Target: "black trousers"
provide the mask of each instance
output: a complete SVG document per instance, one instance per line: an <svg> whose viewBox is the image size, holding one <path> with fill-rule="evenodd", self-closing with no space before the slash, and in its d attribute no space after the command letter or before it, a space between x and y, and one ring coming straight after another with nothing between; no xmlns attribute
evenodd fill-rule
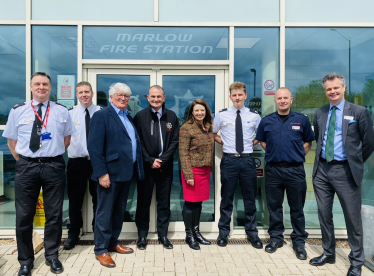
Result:
<svg viewBox="0 0 374 276"><path fill-rule="evenodd" d="M303 163L296 167L280 167L267 163L265 170L266 175L265 182L265 188L267 204L270 216L268 232L272 242L282 242L284 238L283 234L285 229L283 221L283 212L284 192L286 191L288 203L290 208L291 223L294 231L290 235L294 246L299 247L303 247L308 234L305 230L305 218L303 210L305 202L307 188Z"/></svg>
<svg viewBox="0 0 374 276"><path fill-rule="evenodd" d="M245 230L248 235L257 235L258 231L257 228L255 199L257 191L257 175L253 156L236 157L229 155L224 155L221 161L220 167L221 173L221 192L220 215L220 219L218 225L220 234L227 235L230 233L230 225L233 206L233 199L238 180L240 184L243 197L245 212Z"/></svg>
<svg viewBox="0 0 374 276"><path fill-rule="evenodd" d="M91 161L86 158L69 158L67 166L67 177L69 204L69 215L70 223L66 226L69 230L68 233L69 237L78 238L81 229L83 225L82 211L82 207L87 186L87 180L89 180L89 191L92 197L93 209L93 215L92 226L94 229L96 206L97 208L97 187L98 183L90 178L93 170L91 165Z"/></svg>
<svg viewBox="0 0 374 276"><path fill-rule="evenodd" d="M330 256L336 254L335 250L336 244L334 232L333 211L334 195L337 194L343 211L347 229L348 239L351 251L348 257L353 266L362 266L365 261L363 246L363 229L361 215L361 207L362 201L361 186L357 186L354 180L349 164L337 164L333 165L323 162L319 162L318 168L313 180L313 184L318 207L318 215L320 223L322 235L322 245L325 255Z"/></svg>
<svg viewBox="0 0 374 276"><path fill-rule="evenodd" d="M156 169L145 170L145 177L144 181L137 181L137 207L135 220L138 231L138 235L141 237L147 237L149 228L150 214L150 207L154 185L156 184L157 217L157 230L159 238L167 236L168 228L170 220L170 204L171 186L173 179L173 171L171 166L171 169L164 170Z"/></svg>
<svg viewBox="0 0 374 276"><path fill-rule="evenodd" d="M62 210L66 177L65 174L65 163L62 156L58 156L52 160L45 162L41 162L29 161L21 158L16 162L15 191L16 223L16 232L18 255L18 260L21 265L31 265L34 261L34 253L32 241L33 221L35 215L37 200L42 186L43 192L44 209L46 219L44 235L45 258L50 260L58 257L58 250L61 244L62 226Z"/></svg>

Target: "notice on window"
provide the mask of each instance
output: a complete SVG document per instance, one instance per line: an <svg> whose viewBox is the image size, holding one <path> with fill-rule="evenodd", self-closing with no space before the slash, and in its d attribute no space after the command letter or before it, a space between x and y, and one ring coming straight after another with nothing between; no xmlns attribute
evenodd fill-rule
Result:
<svg viewBox="0 0 374 276"><path fill-rule="evenodd" d="M73 75L58 75L57 78L57 86L58 84L57 97L59 99L73 99L74 101L75 89L75 76Z"/></svg>

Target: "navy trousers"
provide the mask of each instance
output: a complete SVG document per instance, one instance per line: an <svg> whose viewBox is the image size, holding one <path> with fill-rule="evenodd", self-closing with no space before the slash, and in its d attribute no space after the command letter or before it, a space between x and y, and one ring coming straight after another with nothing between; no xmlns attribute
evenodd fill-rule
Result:
<svg viewBox="0 0 374 276"><path fill-rule="evenodd" d="M305 240L308 236L308 234L305 230L305 218L303 210L305 202L307 188L303 163L296 167L280 167L272 165L268 162L265 169L266 174L265 183L265 188L267 204L270 216L268 232L272 242L282 242L284 238L283 234L285 229L283 221L283 210L284 194L286 190L288 203L290 208L291 223L294 231L290 235L294 246L299 247L303 247L305 244Z"/></svg>
<svg viewBox="0 0 374 276"><path fill-rule="evenodd" d="M110 187L106 189L99 184L97 186L97 205L95 225L94 236L95 247L94 250L96 255L100 255L108 252L108 248L117 246L119 243L118 238L121 233L130 185L131 181L124 182L111 182Z"/></svg>
<svg viewBox="0 0 374 276"><path fill-rule="evenodd" d="M236 187L239 180L243 197L245 212L245 230L248 235L252 236L257 234L256 210L255 199L257 191L257 175L253 156L236 157L231 155L224 155L221 161L220 167L221 173L221 192L220 215L220 219L218 225L220 234L229 235L230 231L230 225L233 208L233 200Z"/></svg>

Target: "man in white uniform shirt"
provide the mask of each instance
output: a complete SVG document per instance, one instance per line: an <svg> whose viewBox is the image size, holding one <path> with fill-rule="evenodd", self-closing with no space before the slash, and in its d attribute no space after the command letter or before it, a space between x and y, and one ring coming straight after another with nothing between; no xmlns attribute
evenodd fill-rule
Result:
<svg viewBox="0 0 374 276"><path fill-rule="evenodd" d="M64 248L66 250L70 250L75 247L76 244L79 239L80 232L83 225L82 212L82 207L87 185L87 181L89 181L89 190L92 197L93 208L94 218L93 216L92 226L94 226L96 206L97 204L97 182L91 179L92 169L91 163L87 147L87 140L89 132L89 125L92 115L97 111L101 109L101 107L94 105L92 101L94 94L90 83L82 81L76 85L76 94L79 104L69 109L69 113L74 123L77 132L72 135L70 145L68 149L68 154L69 158L67 166L68 195L69 199L69 216L70 222L67 226L68 230L68 238L65 243Z"/></svg>
<svg viewBox="0 0 374 276"><path fill-rule="evenodd" d="M63 267L58 258L58 251L61 244L62 226L62 210L65 186L65 163L62 155L69 145L71 136L76 130L65 106L49 101L49 97L51 90L51 79L46 73L36 72L31 78L31 89L33 100L16 105L10 112L7 124L2 136L8 138L8 145L11 152L16 161L15 192L16 222L16 232L18 255L18 260L21 265L18 276L29 276L34 265L34 253L32 240L33 224L38 198L41 187L43 191L44 209L46 219L44 233L44 242L46 263L53 273L63 273Z"/></svg>
<svg viewBox="0 0 374 276"><path fill-rule="evenodd" d="M223 157L220 164L221 174L221 195L219 229L219 235L217 241L217 246L226 246L228 241L227 238L230 232L230 225L233 206L233 200L238 180L241 187L243 197L245 213L245 229L248 239L254 247L258 249L264 247L258 236L255 199L257 191L257 175L254 157L252 156L253 148L253 140L261 119L257 112L244 107L244 102L247 97L245 84L240 82L235 82L229 86L230 96L233 106L228 109L224 109L217 114L214 120L213 133L215 133L215 141L223 145ZM221 130L221 137L216 133Z"/></svg>

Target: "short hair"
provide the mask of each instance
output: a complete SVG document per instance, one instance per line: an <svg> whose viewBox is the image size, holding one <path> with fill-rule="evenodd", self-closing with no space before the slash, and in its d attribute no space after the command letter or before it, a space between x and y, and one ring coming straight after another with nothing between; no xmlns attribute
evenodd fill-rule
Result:
<svg viewBox="0 0 374 276"><path fill-rule="evenodd" d="M277 93L277 91L282 89L283 90L288 90L292 98L292 92L290 91L291 90L285 87L279 87L276 91Z"/></svg>
<svg viewBox="0 0 374 276"><path fill-rule="evenodd" d="M164 95L165 95L165 93L163 87L159 85L153 85L149 88L148 93L149 95L149 91L153 88L156 88L162 90Z"/></svg>
<svg viewBox="0 0 374 276"><path fill-rule="evenodd" d="M131 89L126 84L122 83L115 83L110 86L109 91L108 93L111 98L117 91L118 91L122 93L126 94L130 96L132 93L131 94Z"/></svg>
<svg viewBox="0 0 374 276"><path fill-rule="evenodd" d="M191 124L195 123L195 119L192 113L195 105L203 105L205 108L206 113L204 118L203 121L204 127L205 125L208 130L208 132L212 132L213 126L213 121L212 117L211 112L208 105L204 100L200 99L195 99L191 104L189 108L188 116L186 122L186 123Z"/></svg>
<svg viewBox="0 0 374 276"><path fill-rule="evenodd" d="M345 84L345 79L343 75L334 73L333 73L326 75L322 80L322 84L324 89L325 87L326 80L327 81L331 81L337 78L340 80L342 86L346 85Z"/></svg>
<svg viewBox="0 0 374 276"><path fill-rule="evenodd" d="M37 72L33 74L30 79L30 83L32 83L32 79L37 76L43 76L48 78L51 85L51 79L49 75L43 72Z"/></svg>
<svg viewBox="0 0 374 276"><path fill-rule="evenodd" d="M244 83L240 82L236 82L232 83L229 87L230 94L231 96L231 90L236 89L243 89L244 93L246 93L246 85Z"/></svg>
<svg viewBox="0 0 374 276"><path fill-rule="evenodd" d="M92 87L90 83L85 81L83 81L79 82L76 86L76 90L78 87L84 86L88 86L89 87L91 92L93 92Z"/></svg>

